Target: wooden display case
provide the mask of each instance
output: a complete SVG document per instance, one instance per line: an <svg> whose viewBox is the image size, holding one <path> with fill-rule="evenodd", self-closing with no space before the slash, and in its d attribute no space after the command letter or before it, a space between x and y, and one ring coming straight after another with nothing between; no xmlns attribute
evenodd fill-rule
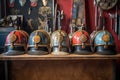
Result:
<svg viewBox="0 0 120 80"><path fill-rule="evenodd" d="M56 56L51 54L45 55L28 55L28 54L13 56L7 56L2 54L1 53L0 58L1 61L5 61L6 65L5 65L6 67L5 71L7 72L6 75L6 79L9 80L82 80L117 80L116 77L116 63L115 61L120 59L120 54L114 55L100 55L96 54L88 55L79 55L73 54L62 56Z"/></svg>

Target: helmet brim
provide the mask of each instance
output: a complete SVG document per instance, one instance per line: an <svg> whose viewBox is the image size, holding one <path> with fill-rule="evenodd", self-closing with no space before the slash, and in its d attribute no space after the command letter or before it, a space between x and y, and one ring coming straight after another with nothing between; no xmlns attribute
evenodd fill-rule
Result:
<svg viewBox="0 0 120 80"><path fill-rule="evenodd" d="M68 55L69 53L68 52L60 51L54 51L50 54L57 55Z"/></svg>
<svg viewBox="0 0 120 80"><path fill-rule="evenodd" d="M81 45L77 45L79 46L75 46L73 47L74 51L73 53L75 54L79 54L83 55L92 54L93 52L91 50L91 46L90 45L86 46L85 45L85 49L84 47L83 49Z"/></svg>
<svg viewBox="0 0 120 80"><path fill-rule="evenodd" d="M49 54L49 52L40 50L31 50L27 52L29 55L44 55Z"/></svg>
<svg viewBox="0 0 120 80"><path fill-rule="evenodd" d="M107 46L109 47L105 49L104 46L97 46L95 49L95 50L97 54L106 55L115 55L116 54L115 47L113 46Z"/></svg>
<svg viewBox="0 0 120 80"><path fill-rule="evenodd" d="M2 54L7 55L20 55L25 54L25 51L20 51L14 50L10 50Z"/></svg>

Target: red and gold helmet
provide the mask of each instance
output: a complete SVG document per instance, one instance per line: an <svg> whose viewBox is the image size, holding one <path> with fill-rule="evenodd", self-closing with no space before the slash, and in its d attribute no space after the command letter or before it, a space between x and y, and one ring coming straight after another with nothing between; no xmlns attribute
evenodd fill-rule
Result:
<svg viewBox="0 0 120 80"><path fill-rule="evenodd" d="M87 54L91 53L91 46L89 42L89 39L90 37L87 31L83 30L79 30L75 32L72 37L72 44L74 53L83 54Z"/></svg>
<svg viewBox="0 0 120 80"><path fill-rule="evenodd" d="M28 54L33 55L39 55L48 54L50 51L50 37L48 33L44 30L35 30L37 31L33 31L30 35L28 43L28 49L29 47Z"/></svg>
<svg viewBox="0 0 120 80"><path fill-rule="evenodd" d="M3 54L10 55L15 55L24 54L26 52L28 39L29 36L25 31L21 30L13 30L15 31L11 31L8 35L6 39L5 48L5 53Z"/></svg>
<svg viewBox="0 0 120 80"><path fill-rule="evenodd" d="M69 53L67 53L69 50L69 39L66 33L67 32L65 32L62 30L58 30L52 33L51 41L52 53L52 54L57 55L65 55Z"/></svg>

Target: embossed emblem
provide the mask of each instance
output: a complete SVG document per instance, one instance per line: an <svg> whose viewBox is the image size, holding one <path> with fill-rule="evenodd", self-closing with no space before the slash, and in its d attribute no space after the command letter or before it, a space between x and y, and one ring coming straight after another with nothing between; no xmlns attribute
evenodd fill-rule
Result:
<svg viewBox="0 0 120 80"><path fill-rule="evenodd" d="M17 38L15 34L11 34L8 36L10 43L11 43L15 42Z"/></svg>
<svg viewBox="0 0 120 80"><path fill-rule="evenodd" d="M35 35L32 40L33 40L34 43L39 43L40 41L40 36L36 35Z"/></svg>
<svg viewBox="0 0 120 80"><path fill-rule="evenodd" d="M108 42L110 40L110 36L108 34L104 34L102 37L102 39L104 42Z"/></svg>
<svg viewBox="0 0 120 80"><path fill-rule="evenodd" d="M80 41L83 42L83 43L87 41L87 39L86 35L82 34L79 38Z"/></svg>
<svg viewBox="0 0 120 80"><path fill-rule="evenodd" d="M43 6L39 8L39 12L37 12L43 16L46 16L52 13L52 11L50 7L46 5L48 4L48 0L42 0Z"/></svg>

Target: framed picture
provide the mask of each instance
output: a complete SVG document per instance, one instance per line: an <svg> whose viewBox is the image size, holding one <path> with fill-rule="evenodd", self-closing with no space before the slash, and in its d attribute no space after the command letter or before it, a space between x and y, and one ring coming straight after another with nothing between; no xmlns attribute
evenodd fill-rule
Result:
<svg viewBox="0 0 120 80"><path fill-rule="evenodd" d="M15 6L11 8L10 6L9 9L9 15L23 15L23 23L24 21L23 25L23 29L27 31L29 33L30 33L35 30L41 29L42 27L40 26L47 26L47 28L45 28L47 31L48 32L51 30L49 29L53 30L54 20L53 22L54 16L54 0L26 0L26 3L25 1L24 5L21 6L20 2L19 1L21 0L15 0L14 5ZM36 3L36 6L32 6L32 2L30 1L36 1L37 5Z"/></svg>

